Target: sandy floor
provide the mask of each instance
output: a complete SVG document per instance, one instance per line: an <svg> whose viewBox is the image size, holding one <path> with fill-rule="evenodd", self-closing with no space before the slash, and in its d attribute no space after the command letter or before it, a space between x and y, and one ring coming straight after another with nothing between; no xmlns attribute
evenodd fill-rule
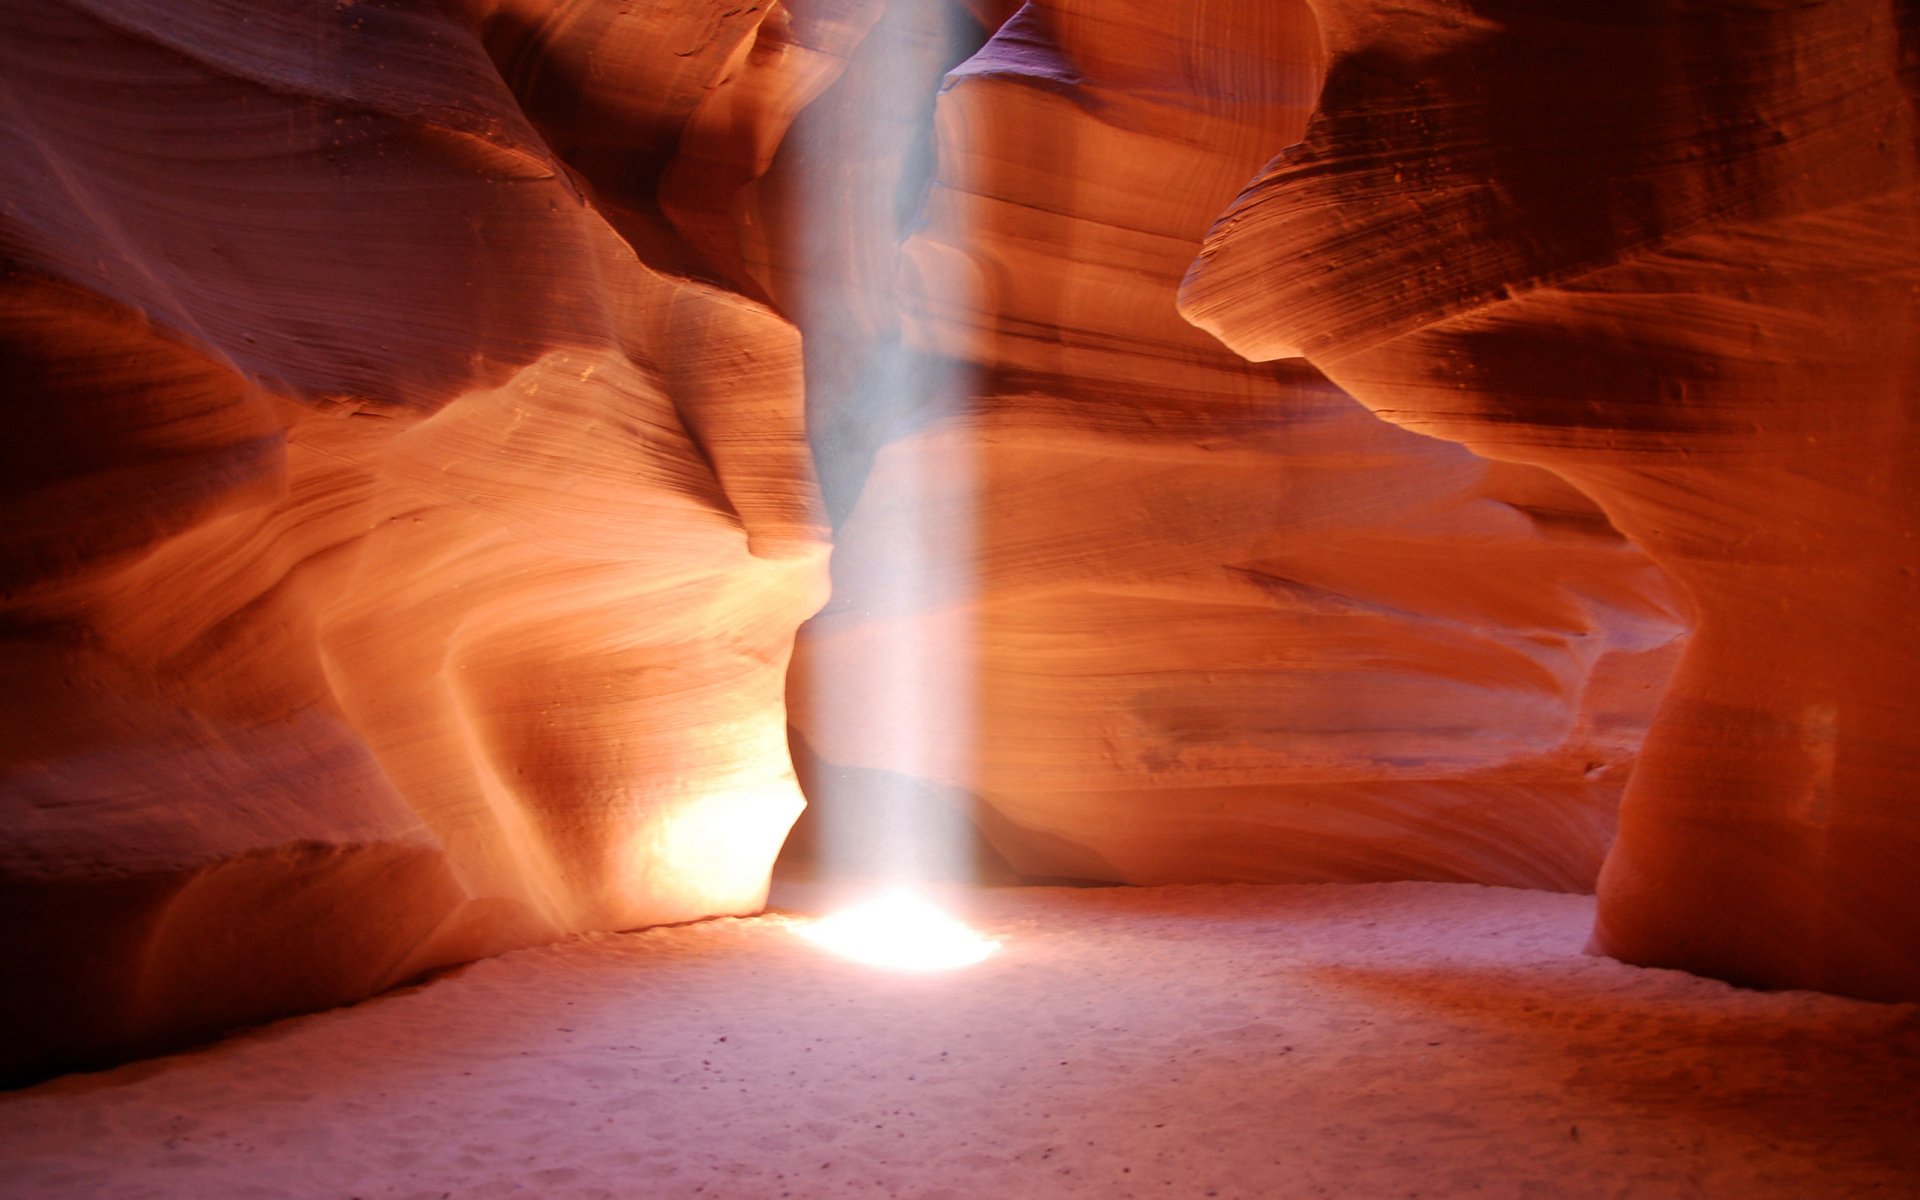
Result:
<svg viewBox="0 0 1920 1200"><path fill-rule="evenodd" d="M0 1096L0 1194L7 1197L180 1198L793 1197L1756 1197L1920 1196L1920 1006L1876 1006L1799 993L1763 995L1582 956L1590 899L1465 886L1404 884L1374 886L990 891L975 897L975 920L1005 943L989 962L954 975L898 976L840 962L792 935L802 917L775 916L573 941L480 963L429 985L340 1011L280 1023L196 1052Z"/></svg>

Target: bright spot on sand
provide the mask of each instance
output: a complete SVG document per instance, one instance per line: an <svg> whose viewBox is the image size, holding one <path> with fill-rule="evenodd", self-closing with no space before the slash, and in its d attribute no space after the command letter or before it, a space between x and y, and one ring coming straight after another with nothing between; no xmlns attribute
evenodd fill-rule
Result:
<svg viewBox="0 0 1920 1200"><path fill-rule="evenodd" d="M999 943L980 935L918 894L897 889L815 921L798 929L800 935L836 955L868 965L902 971L939 971L974 965L998 950Z"/></svg>

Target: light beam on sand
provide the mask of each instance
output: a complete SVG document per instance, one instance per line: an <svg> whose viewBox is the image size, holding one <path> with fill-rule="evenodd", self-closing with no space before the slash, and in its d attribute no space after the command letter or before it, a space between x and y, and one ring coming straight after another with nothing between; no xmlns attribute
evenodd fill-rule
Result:
<svg viewBox="0 0 1920 1200"><path fill-rule="evenodd" d="M999 943L983 936L915 892L896 889L800 927L800 935L831 953L863 964L898 971L927 972L953 970L977 964L998 950Z"/></svg>

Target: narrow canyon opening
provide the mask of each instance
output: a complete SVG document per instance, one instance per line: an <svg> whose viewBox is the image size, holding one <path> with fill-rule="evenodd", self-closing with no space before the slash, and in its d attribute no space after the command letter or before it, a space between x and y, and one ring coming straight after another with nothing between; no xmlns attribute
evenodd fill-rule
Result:
<svg viewBox="0 0 1920 1200"><path fill-rule="evenodd" d="M1920 387L1920 14L1901 0L1722 3L1002 0L0 0L0 461L0 1079L0 1190L11 1196L1843 1196L1920 1191L1909 1094L1920 1072L1920 823L1915 809Z"/></svg>

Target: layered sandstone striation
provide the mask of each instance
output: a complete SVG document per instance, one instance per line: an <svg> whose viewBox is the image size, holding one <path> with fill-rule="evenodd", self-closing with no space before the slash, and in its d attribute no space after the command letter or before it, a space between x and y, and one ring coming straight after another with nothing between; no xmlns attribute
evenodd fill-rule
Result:
<svg viewBox="0 0 1920 1200"><path fill-rule="evenodd" d="M1557 4L1313 0L1331 51L1328 78L1305 141L1275 158L1213 229L1185 290L1185 312L1255 361L1303 355L1382 416L1499 458L1545 466L1580 487L1685 587L1699 620L1625 798L1621 834L1602 875L1596 947L1634 962L1680 967L1757 985L1819 988L1881 998L1920 998L1920 825L1912 799L1920 742L1909 708L1920 679L1920 454L1915 397L1920 394L1920 202L1915 107L1920 91L1920 9L1893 2Z"/></svg>
<svg viewBox="0 0 1920 1200"><path fill-rule="evenodd" d="M0 994L0 1072L40 1072L365 994L443 964L567 933L753 910L800 799L787 749L787 703L815 802L859 825L976 832L1009 874L1121 881L1446 879L1602 891L1599 945L1630 960L1873 996L1920 996L1920 846L1903 782L1918 747L1900 708L1916 677L1912 337L1920 264L1914 185L1914 18L1891 0L1639 4L1325 0L1184 6L1135 0L794 0L790 3L0 1L0 457L0 962L26 965ZM1682 668L1637 767L1635 756L1681 647Z"/></svg>
<svg viewBox="0 0 1920 1200"><path fill-rule="evenodd" d="M1500 464L1379 422L1306 363L1251 364L1180 319L1175 293L1204 231L1273 150L1299 138L1323 70L1318 33L1305 4L1185 6L1110 1L1028 3L945 80L930 153L904 128L866 159L892 209L843 200L842 260L869 264L855 286L820 262L811 282L789 263L785 290L835 294L830 315L803 321L811 356L860 312L872 337L899 343L863 376L889 381L891 398L851 414L814 395L814 442L837 515L833 601L803 632L791 696L803 748L822 760L816 806L847 805L870 821L911 797L933 812L972 811L993 848L1020 874L1121 881L1436 878L1570 889L1590 888L1611 835L1618 795L1684 627L1662 577L1581 494L1544 470ZM932 157L935 177L916 209L896 205L915 153ZM821 106L860 86L860 55Z"/></svg>
<svg viewBox="0 0 1920 1200"><path fill-rule="evenodd" d="M789 322L727 283L727 268L653 200L664 179L711 180L716 205L872 18L856 4L817 4L799 21L777 5L273 3L66 0L5 5L0 51L0 329L6 432L0 444L0 949L4 1073L39 1071L366 994L442 964L569 933L756 910L783 833L801 806L785 747L782 690L793 628L824 599L824 544L803 433L800 340ZM750 129L723 118L732 97L760 116Z"/></svg>

